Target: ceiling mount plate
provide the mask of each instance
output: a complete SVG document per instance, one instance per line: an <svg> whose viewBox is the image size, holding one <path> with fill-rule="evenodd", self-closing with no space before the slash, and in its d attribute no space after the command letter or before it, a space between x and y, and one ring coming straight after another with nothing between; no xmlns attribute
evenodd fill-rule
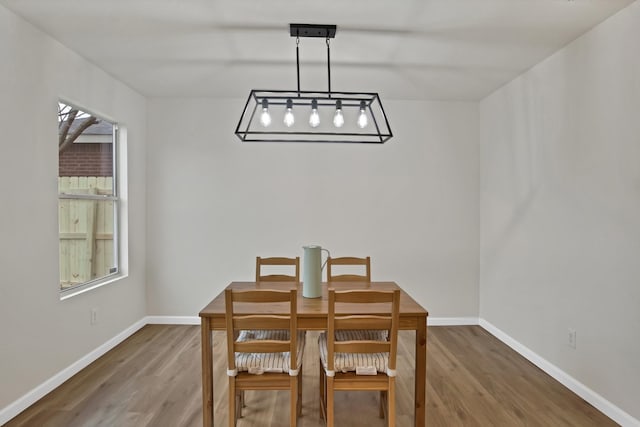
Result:
<svg viewBox="0 0 640 427"><path fill-rule="evenodd" d="M336 25L329 25L307 24L295 24L291 23L290 26L290 35L293 37L308 37L331 38L335 38L335 35L337 27Z"/></svg>

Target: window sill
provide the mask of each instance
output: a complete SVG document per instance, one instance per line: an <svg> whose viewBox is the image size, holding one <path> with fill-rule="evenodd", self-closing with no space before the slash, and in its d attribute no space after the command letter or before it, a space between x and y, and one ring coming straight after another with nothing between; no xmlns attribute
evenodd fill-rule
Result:
<svg viewBox="0 0 640 427"><path fill-rule="evenodd" d="M127 275L122 273L115 273L106 277L88 282L82 285L77 286L72 288L60 291L60 301L65 300L111 283L113 283L123 279L127 277Z"/></svg>

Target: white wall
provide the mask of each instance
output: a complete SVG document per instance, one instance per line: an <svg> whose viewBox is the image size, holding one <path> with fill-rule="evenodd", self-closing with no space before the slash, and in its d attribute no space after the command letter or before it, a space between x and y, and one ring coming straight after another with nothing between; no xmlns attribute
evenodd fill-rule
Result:
<svg viewBox="0 0 640 427"><path fill-rule="evenodd" d="M640 345L637 338L640 327L640 262L640 166L640 74L639 69L640 5L636 3L480 103L462 103L385 101L395 137L385 145L241 144L232 133L243 99L153 99L147 115L143 98L0 6L0 93L4 101L0 106L0 174L2 241L0 248L0 408L9 404L147 314L193 316L231 280L252 279L255 255L302 255L301 245L315 243L331 249L334 255L372 255L374 280L396 280L436 317L474 317L479 315L639 419ZM122 123L128 130L129 278L61 302L57 290L57 161L55 107L59 96ZM577 349L566 346L568 327L578 330ZM89 326L89 310L99 307L100 324ZM146 152L146 131L151 144Z"/></svg>
<svg viewBox="0 0 640 427"><path fill-rule="evenodd" d="M640 263L640 58L640 3L636 2L480 103L481 175L481 247L480 316L508 334L636 418L640 418ZM568 327L577 330L577 349L567 346Z"/></svg>
<svg viewBox="0 0 640 427"><path fill-rule="evenodd" d="M383 145L280 143L240 143L233 132L245 100L181 99L155 99L149 101L148 198L147 278L149 315L194 316L232 280L254 280L255 256L301 256L304 244L319 244L331 250L333 255L371 255L373 279L397 281L436 317L478 316L478 184L477 103L403 102L384 101L395 137Z"/></svg>
<svg viewBox="0 0 640 427"><path fill-rule="evenodd" d="M0 56L2 63L0 74L0 201L0 385L0 408L5 407L145 316L145 152L146 112L143 98L0 6ZM129 187L127 204L129 208L129 278L60 302L58 288L57 159L57 97L62 97L121 123L128 129ZM99 324L90 327L90 310L93 306L99 308Z"/></svg>

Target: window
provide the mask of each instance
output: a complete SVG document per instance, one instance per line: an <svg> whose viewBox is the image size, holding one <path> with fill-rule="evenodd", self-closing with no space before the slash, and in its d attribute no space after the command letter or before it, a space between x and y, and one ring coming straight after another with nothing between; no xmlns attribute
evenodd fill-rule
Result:
<svg viewBox="0 0 640 427"><path fill-rule="evenodd" d="M104 283L119 273L118 254L118 218L119 206L116 155L117 145L117 124L66 103L59 102L58 107L59 156L58 161L58 201L60 289L62 297L78 293Z"/></svg>

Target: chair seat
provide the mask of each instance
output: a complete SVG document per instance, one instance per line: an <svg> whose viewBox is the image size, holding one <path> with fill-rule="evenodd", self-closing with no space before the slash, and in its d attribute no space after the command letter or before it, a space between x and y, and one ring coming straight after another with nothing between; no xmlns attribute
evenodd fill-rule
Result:
<svg viewBox="0 0 640 427"><path fill-rule="evenodd" d="M290 359L290 352L270 353L243 353L235 352L235 358L236 370L239 372L248 372L252 374L273 373L289 373ZM243 342L255 340L289 340L289 330L242 330L239 335L236 342ZM299 370L302 363L306 335L304 331L299 331L297 338L297 365L296 369Z"/></svg>
<svg viewBox="0 0 640 427"><path fill-rule="evenodd" d="M388 337L388 331L384 330L336 330L335 333L335 340L338 341L365 340L382 341L386 341Z"/></svg>
<svg viewBox="0 0 640 427"><path fill-rule="evenodd" d="M380 373L386 373L388 365L389 353L335 353L335 372L355 372L357 368L370 368L375 367L376 371ZM386 340L386 331L362 330L346 331L336 331L336 341L359 340L371 340L381 341ZM318 342L321 362L326 371L327 367L327 337L326 332L322 332L319 337ZM337 340L339 332L344 332L344 335L350 334L352 338L344 340ZM384 339L376 339L383 336L384 333ZM374 339L364 335L371 335ZM360 338L356 338L359 334Z"/></svg>

